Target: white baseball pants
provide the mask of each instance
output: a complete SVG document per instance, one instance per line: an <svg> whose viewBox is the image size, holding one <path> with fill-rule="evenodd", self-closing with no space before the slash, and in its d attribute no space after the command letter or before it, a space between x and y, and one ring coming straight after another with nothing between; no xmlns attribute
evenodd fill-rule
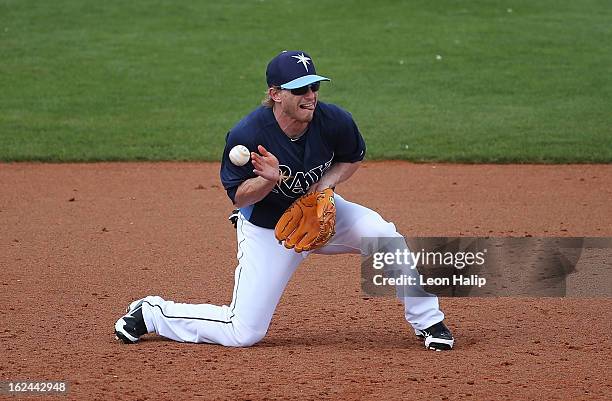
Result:
<svg viewBox="0 0 612 401"><path fill-rule="evenodd" d="M240 215L237 227L238 257L232 301L230 305L219 306L208 304L189 304L167 301L158 296L145 297L142 310L147 330L180 342L209 343L241 347L253 345L265 336L277 305L290 278L301 262L308 256L308 252L297 253L280 245L275 238L273 229L266 229L253 225ZM321 254L360 253L361 237L401 237L393 224L385 221L378 213L360 205L345 200L336 193L336 233L327 245L314 252ZM440 311L437 296L427 297L407 297L403 299L406 319L415 329L424 329L444 319L444 314Z"/></svg>

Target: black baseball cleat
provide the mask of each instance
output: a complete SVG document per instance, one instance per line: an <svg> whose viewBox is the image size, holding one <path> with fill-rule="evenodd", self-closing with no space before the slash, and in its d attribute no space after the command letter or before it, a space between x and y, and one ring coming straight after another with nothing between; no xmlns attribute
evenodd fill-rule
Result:
<svg viewBox="0 0 612 401"><path fill-rule="evenodd" d="M428 349L437 351L448 350L452 349L454 344L454 339L451 332L442 321L435 324L426 329L422 330L415 329L415 334L420 338L424 339L425 347Z"/></svg>
<svg viewBox="0 0 612 401"><path fill-rule="evenodd" d="M128 306L126 315L125 315L118 320L115 325L115 330L116 338L127 344L137 343L140 337L148 332L144 320L142 313L142 306L143 300L141 299L133 302Z"/></svg>

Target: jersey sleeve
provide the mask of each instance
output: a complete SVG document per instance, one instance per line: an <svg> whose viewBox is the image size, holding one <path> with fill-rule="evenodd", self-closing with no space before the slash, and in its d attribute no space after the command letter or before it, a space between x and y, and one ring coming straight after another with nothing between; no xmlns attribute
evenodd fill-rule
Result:
<svg viewBox="0 0 612 401"><path fill-rule="evenodd" d="M366 147L365 142L357 126L350 113L338 108L337 113L338 124L335 139L335 155L334 160L335 162L352 163L360 161L364 159L366 151Z"/></svg>
<svg viewBox="0 0 612 401"><path fill-rule="evenodd" d="M234 204L236 192L241 183L248 179L256 177L253 171L253 166L250 160L243 166L237 166L232 163L229 158L229 153L232 148L237 145L244 145L252 152L257 150L252 139L242 134L241 130L231 130L226 136L226 142L221 161L220 175L221 181L230 199Z"/></svg>

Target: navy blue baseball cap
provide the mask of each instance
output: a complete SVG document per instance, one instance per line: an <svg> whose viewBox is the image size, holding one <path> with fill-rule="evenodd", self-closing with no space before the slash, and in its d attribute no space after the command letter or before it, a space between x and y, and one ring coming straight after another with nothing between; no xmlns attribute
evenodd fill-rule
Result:
<svg viewBox="0 0 612 401"><path fill-rule="evenodd" d="M267 83L269 87L277 86L283 89L294 89L309 85L316 82L323 81L330 81L330 79L316 74L314 63L308 54L302 51L283 51L270 61L267 67L266 74Z"/></svg>

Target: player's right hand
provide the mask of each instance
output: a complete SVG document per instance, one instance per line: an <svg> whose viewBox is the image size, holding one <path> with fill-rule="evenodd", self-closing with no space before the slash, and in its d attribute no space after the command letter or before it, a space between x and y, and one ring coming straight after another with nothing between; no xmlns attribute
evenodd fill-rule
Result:
<svg viewBox="0 0 612 401"><path fill-rule="evenodd" d="M271 153L266 150L264 146L258 145L259 154L255 152L251 152L251 160L254 167L253 173L267 180L277 183L279 180L280 175L279 170L279 163L277 158Z"/></svg>

